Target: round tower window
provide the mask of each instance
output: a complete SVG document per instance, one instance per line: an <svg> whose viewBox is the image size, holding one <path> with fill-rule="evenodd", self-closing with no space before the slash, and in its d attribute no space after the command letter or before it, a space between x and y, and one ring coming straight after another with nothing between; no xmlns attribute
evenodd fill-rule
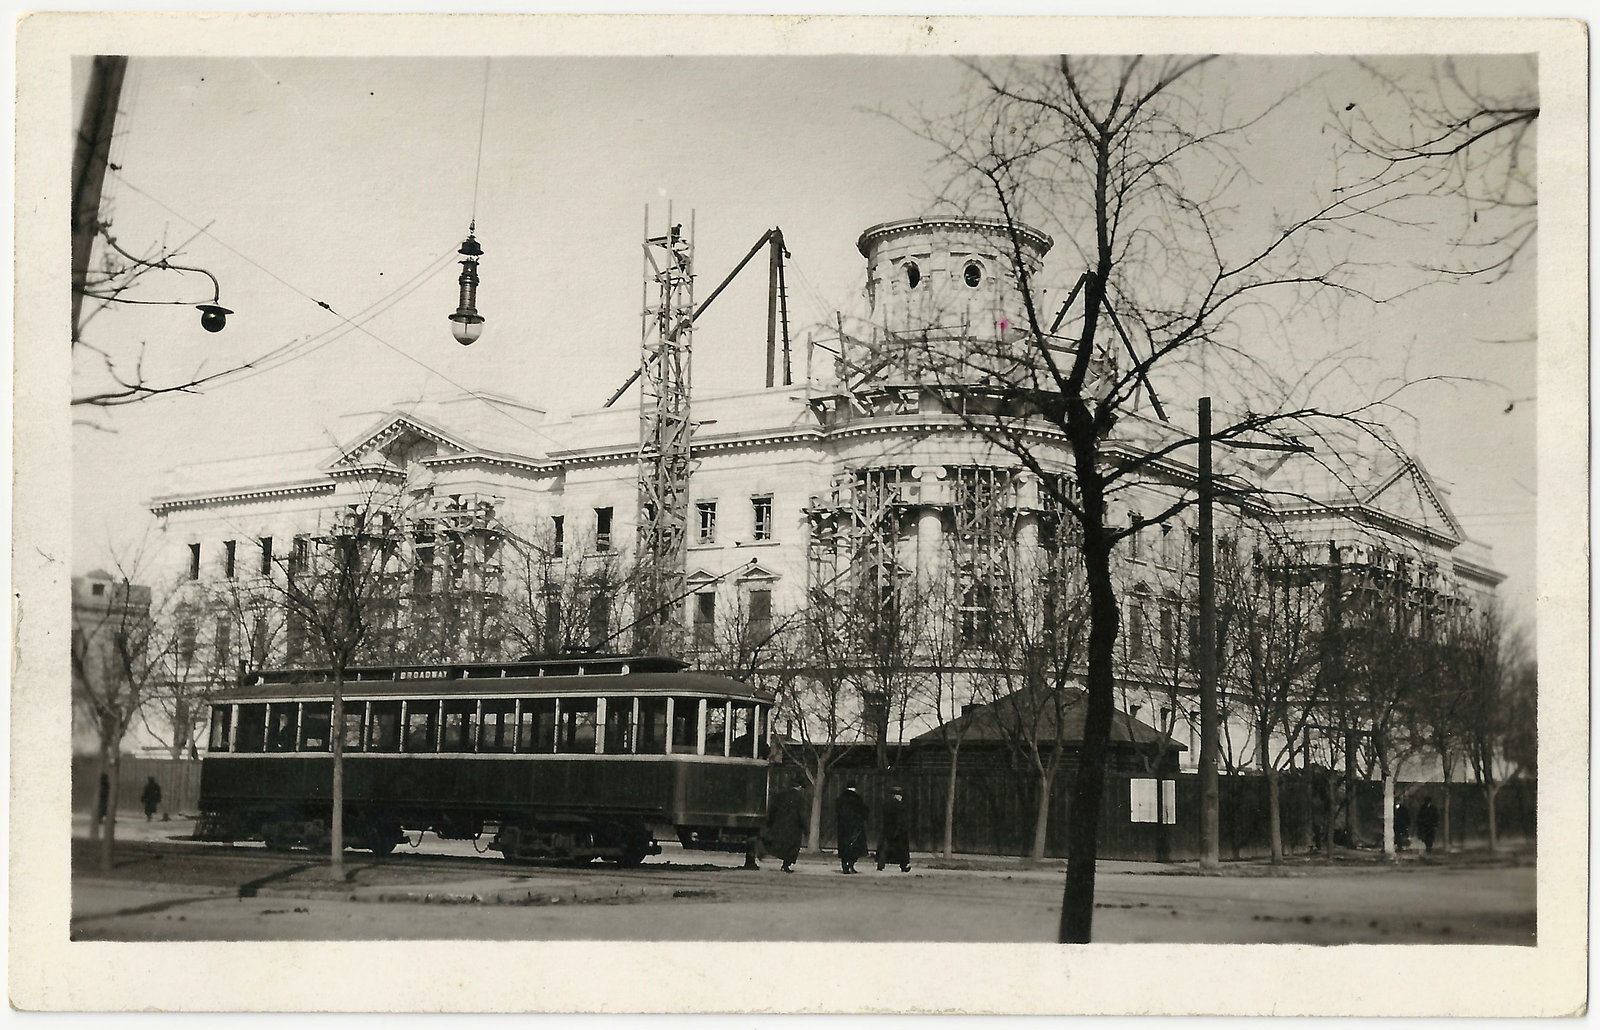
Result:
<svg viewBox="0 0 1600 1030"><path fill-rule="evenodd" d="M908 288L916 288L920 282L921 276L920 270L916 263L908 261L904 266L904 272Z"/></svg>
<svg viewBox="0 0 1600 1030"><path fill-rule="evenodd" d="M976 288L981 284L983 276L983 271L981 266L976 262L970 262L964 267L963 278L966 285L971 288Z"/></svg>

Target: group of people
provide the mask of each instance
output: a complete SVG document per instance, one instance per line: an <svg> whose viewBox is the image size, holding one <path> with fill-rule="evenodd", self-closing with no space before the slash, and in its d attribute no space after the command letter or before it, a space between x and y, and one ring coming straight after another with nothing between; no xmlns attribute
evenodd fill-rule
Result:
<svg viewBox="0 0 1600 1030"><path fill-rule="evenodd" d="M1416 816L1416 827L1418 838L1423 842L1426 853L1431 853L1438 824L1438 813L1431 797L1425 798ZM1393 822L1396 847L1402 849L1409 846L1411 827L1411 812L1402 801L1396 801Z"/></svg>
<svg viewBox="0 0 1600 1030"><path fill-rule="evenodd" d="M809 815L801 784L797 781L774 798L762 840L768 853L780 860L782 871L792 873L808 829ZM835 804L839 863L843 874L857 874L856 863L868 854L867 834L870 809L852 781L847 785ZM889 864L897 864L902 872L910 872L910 822L906 809L903 789L895 785L882 811L881 829L877 852L877 867L880 872ZM746 866L754 866L753 855Z"/></svg>

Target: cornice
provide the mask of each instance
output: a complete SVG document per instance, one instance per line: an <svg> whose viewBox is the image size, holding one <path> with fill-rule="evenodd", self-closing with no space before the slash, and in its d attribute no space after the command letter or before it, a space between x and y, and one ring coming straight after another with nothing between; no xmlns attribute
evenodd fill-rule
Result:
<svg viewBox="0 0 1600 1030"><path fill-rule="evenodd" d="M334 492L335 484L328 481L309 482L204 494L176 495L155 499L151 504L150 511L158 516L177 510L196 508L219 503L234 503L294 496L304 496Z"/></svg>

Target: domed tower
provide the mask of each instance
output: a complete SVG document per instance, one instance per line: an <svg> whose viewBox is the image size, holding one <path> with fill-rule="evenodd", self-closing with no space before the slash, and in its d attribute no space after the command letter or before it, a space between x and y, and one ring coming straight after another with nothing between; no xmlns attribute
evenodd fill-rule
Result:
<svg viewBox="0 0 1600 1030"><path fill-rule="evenodd" d="M857 247L868 262L867 287L873 333L849 359L887 381L981 383L1001 362L1017 329L1027 326L1010 230L1004 221L972 218L911 218L878 224L861 233ZM1048 235L1019 224L1015 228L1023 263L1032 282L1053 242Z"/></svg>

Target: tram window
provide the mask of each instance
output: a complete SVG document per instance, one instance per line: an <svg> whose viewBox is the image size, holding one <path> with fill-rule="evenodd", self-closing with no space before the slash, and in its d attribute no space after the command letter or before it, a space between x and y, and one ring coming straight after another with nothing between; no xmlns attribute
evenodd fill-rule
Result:
<svg viewBox="0 0 1600 1030"><path fill-rule="evenodd" d="M562 699L560 707L560 728L558 751L565 753L594 753L596 737L596 698Z"/></svg>
<svg viewBox="0 0 1600 1030"><path fill-rule="evenodd" d="M517 750L521 753L550 753L554 751L555 731L555 701L551 699L523 699L517 743Z"/></svg>
<svg viewBox="0 0 1600 1030"><path fill-rule="evenodd" d="M771 706L757 705L756 734L756 757L764 759L769 756L771 725Z"/></svg>
<svg viewBox="0 0 1600 1030"><path fill-rule="evenodd" d="M637 748L637 753L660 754L666 752L666 698L647 697L639 700L639 718Z"/></svg>
<svg viewBox="0 0 1600 1030"><path fill-rule="evenodd" d="M729 751L730 755L737 757L753 757L754 753L753 733L755 709L753 704L735 703L732 707L732 725L730 731L731 738Z"/></svg>
<svg viewBox="0 0 1600 1030"><path fill-rule="evenodd" d="M343 740L343 747L346 752L362 750L363 726L366 703L345 701L342 715L344 727Z"/></svg>
<svg viewBox="0 0 1600 1030"><path fill-rule="evenodd" d="M330 741L331 702L307 702L302 707L300 736L298 749L304 751L329 751Z"/></svg>
<svg viewBox="0 0 1600 1030"><path fill-rule="evenodd" d="M260 752L266 749L267 704L241 704L239 708L238 723L235 735L234 748L236 752Z"/></svg>
<svg viewBox="0 0 1600 1030"><path fill-rule="evenodd" d="M705 754L710 755L724 755L727 738L727 729L726 720L727 708L725 702L718 700L708 700L706 715L706 735Z"/></svg>
<svg viewBox="0 0 1600 1030"><path fill-rule="evenodd" d="M602 744L603 752L609 754L623 754L632 752L632 731L633 697L607 697L606 702L606 711Z"/></svg>
<svg viewBox="0 0 1600 1030"><path fill-rule="evenodd" d="M510 753L513 749L515 726L515 702L509 698L482 701L479 751L489 753Z"/></svg>
<svg viewBox="0 0 1600 1030"><path fill-rule="evenodd" d="M392 753L399 751L400 729L400 713L401 703L397 701L376 701L371 703L370 720L368 732L367 751Z"/></svg>
<svg viewBox="0 0 1600 1030"><path fill-rule="evenodd" d="M267 735L267 751L291 751L295 749L297 730L297 704L290 703L275 703L268 706Z"/></svg>
<svg viewBox="0 0 1600 1030"><path fill-rule="evenodd" d="M436 750L438 706L436 702L417 701L408 703L405 748L407 752L432 752Z"/></svg>
<svg viewBox="0 0 1600 1030"><path fill-rule="evenodd" d="M476 701L451 700L443 702L442 736L439 750L445 752L470 752L474 750L476 731Z"/></svg>
<svg viewBox="0 0 1600 1030"><path fill-rule="evenodd" d="M231 722L232 708L228 705L218 705L212 707L208 750L215 752L228 751L228 739Z"/></svg>
<svg viewBox="0 0 1600 1030"><path fill-rule="evenodd" d="M669 753L692 754L696 753L699 733L699 699L690 697L675 697L673 701L673 714L671 738L668 749Z"/></svg>

